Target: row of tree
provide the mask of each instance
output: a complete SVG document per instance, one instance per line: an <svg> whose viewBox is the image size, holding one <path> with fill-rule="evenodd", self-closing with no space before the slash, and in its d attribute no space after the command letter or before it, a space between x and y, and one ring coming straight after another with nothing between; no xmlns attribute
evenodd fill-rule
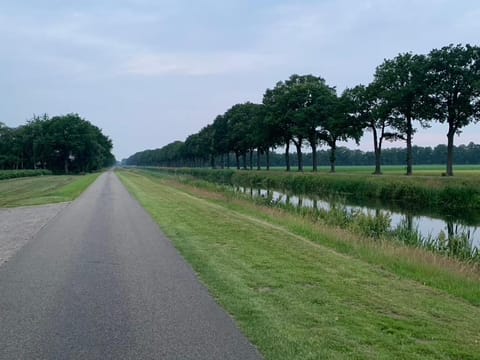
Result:
<svg viewBox="0 0 480 360"><path fill-rule="evenodd" d="M180 163L186 166L200 166L208 160L212 167L225 165L225 156L235 154L237 168L240 168L241 156L245 167L247 156L251 159L255 153L259 157L264 155L267 168L270 164L270 152L277 147L284 147L286 170L290 170L290 145L296 148L298 170L303 171L302 149L306 144L311 148L313 171L317 170L317 146L326 144L330 149L330 163L332 173L335 169L338 142L353 139L358 142L366 129L372 132L375 158L375 174L381 174L382 147L385 141L406 140L406 155L407 175L412 175L413 155L413 137L416 131L415 124L428 128L433 121L448 124L447 143L447 175L453 175L454 136L459 134L466 125L478 121L480 114L480 48L476 46L452 45L433 50L428 55L402 54L390 60L386 60L376 69L372 83L347 89L340 95L320 77L309 75L292 75L288 80L278 82L274 88L265 90L262 104L246 103L234 105L223 114L217 116L212 124L208 125L182 142L176 141L160 149L162 162ZM128 164L136 165L137 153L126 160Z"/></svg>
<svg viewBox="0 0 480 360"><path fill-rule="evenodd" d="M125 165L149 166L172 167L182 167L188 165L180 158L174 158L175 152L168 152L163 149L147 150L135 154L135 155L124 161ZM336 151L336 164L343 166L353 166L357 165L370 166L375 164L375 153L372 151L364 151L357 149L350 149L341 145ZM447 145L441 144L434 147L430 147L412 146L412 152L414 161L414 165L434 165L445 164L447 156ZM472 142L467 145L454 146L455 158L455 163L459 165L476 165L480 164L480 145ZM382 151L382 165L404 165L406 157L406 148L387 148ZM257 161L248 161L241 165L251 169L255 168L260 169L267 166L266 160L266 156L258 156L255 150L252 157ZM283 167L286 165L285 156L275 152L271 152L269 158L271 167ZM330 161L330 150L321 149L317 151L316 157L318 165L328 165ZM307 151L303 156L303 163L308 166L313 166L313 154ZM289 161L292 166L298 166L298 161L295 154L289 154ZM230 156L225 156L225 166L230 167L230 160L234 157L232 153ZM208 166L211 164L206 158L203 164L197 164L197 166Z"/></svg>
<svg viewBox="0 0 480 360"><path fill-rule="evenodd" d="M49 118L46 114L42 116L35 116L24 125L12 129L0 122L0 169L47 169L57 172L88 172L100 169L115 164L115 159L111 152L112 148L112 141L98 128L76 114L70 114Z"/></svg>

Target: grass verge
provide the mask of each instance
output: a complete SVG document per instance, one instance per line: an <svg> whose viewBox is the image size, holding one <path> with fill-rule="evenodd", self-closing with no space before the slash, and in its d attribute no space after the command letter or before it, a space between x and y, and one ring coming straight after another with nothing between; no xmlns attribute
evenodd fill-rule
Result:
<svg viewBox="0 0 480 360"><path fill-rule="evenodd" d="M72 201L82 193L100 174L99 173L76 176L45 176L22 178L0 181L0 207L10 207L36 205Z"/></svg>
<svg viewBox="0 0 480 360"><path fill-rule="evenodd" d="M479 307L452 293L410 279L400 271L382 266L382 257L389 252L380 251L379 260L370 262L348 249L340 251L341 247L361 242L354 235L328 228L323 232L304 219L274 209L264 208L243 200L230 199L223 194L172 182L163 178L134 172L119 172L120 178L130 191L152 215L221 304L233 315L246 335L256 344L267 359L370 358L447 359L452 358L477 359L480 342ZM480 293L478 274L452 266L451 275L465 286L476 286L476 292Z"/></svg>

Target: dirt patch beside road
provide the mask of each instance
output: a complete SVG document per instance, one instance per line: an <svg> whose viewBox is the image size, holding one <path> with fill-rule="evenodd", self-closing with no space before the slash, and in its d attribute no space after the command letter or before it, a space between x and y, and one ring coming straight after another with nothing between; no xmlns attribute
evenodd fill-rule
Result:
<svg viewBox="0 0 480 360"><path fill-rule="evenodd" d="M34 237L37 232L63 209L70 203L55 204L40 206L23 207L13 208L0 208L0 266L10 258L30 240Z"/></svg>

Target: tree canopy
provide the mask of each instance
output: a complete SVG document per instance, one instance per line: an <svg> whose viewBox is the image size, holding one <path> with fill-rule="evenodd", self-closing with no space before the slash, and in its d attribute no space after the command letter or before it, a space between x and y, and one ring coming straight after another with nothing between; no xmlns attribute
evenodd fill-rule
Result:
<svg viewBox="0 0 480 360"><path fill-rule="evenodd" d="M429 55L429 65L427 76L429 82L428 95L434 106L432 117L443 123L448 123L447 144L447 175L453 175L453 150L454 136L461 133L462 129L469 124L478 121L480 117L480 48L476 46L451 45L443 48L432 50Z"/></svg>
<svg viewBox="0 0 480 360"><path fill-rule="evenodd" d="M329 162L331 171L335 171L338 143L350 139L359 140L365 130L372 132L375 163L375 174L381 174L382 148L385 141L402 139L406 141L405 161L408 175L412 174L412 166L415 162L413 137L417 129L416 124L423 128L435 121L448 124L446 153L447 175L453 175L454 136L459 134L464 127L480 119L480 51L477 46L450 45L441 49L434 49L428 54L403 53L392 59L387 59L377 67L372 83L347 89L339 97L334 87L328 85L322 77L309 74L303 75L293 74L286 80L277 82L274 87L265 90L262 105L249 102L233 105L223 114L219 114L212 123L175 146L176 154L165 155L178 166L230 166L230 154L235 156L237 168L241 168L239 159L243 159L242 167L247 169L247 156L251 169L253 154L257 154L257 169L264 163L269 169L271 153L275 148L285 150L284 163L288 172L291 164L290 145L294 145L297 152L295 162L299 170L303 171L304 147L310 145L313 170L317 170L317 146L326 145L330 148ZM132 155L126 162L135 165L151 165L165 162L155 162L156 154L149 163L142 160L151 152L147 151ZM163 148L157 151L163 153Z"/></svg>
<svg viewBox="0 0 480 360"><path fill-rule="evenodd" d="M77 114L68 114L50 118L46 115L40 116L35 116L24 125L14 128L9 128L0 123L0 169L35 169L39 168L51 170L55 172L88 172L100 169L114 164L115 159L111 152L112 148L112 142L100 129L81 117Z"/></svg>

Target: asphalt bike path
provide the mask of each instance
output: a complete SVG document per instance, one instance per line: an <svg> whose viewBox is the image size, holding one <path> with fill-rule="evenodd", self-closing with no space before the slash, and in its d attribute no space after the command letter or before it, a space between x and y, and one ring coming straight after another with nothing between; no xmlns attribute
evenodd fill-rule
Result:
<svg viewBox="0 0 480 360"><path fill-rule="evenodd" d="M214 300L197 278L191 267L186 263L149 215L127 191L112 171L101 175L92 186L44 227L35 237L0 268L0 359L260 359L261 355L240 332L233 320Z"/></svg>

